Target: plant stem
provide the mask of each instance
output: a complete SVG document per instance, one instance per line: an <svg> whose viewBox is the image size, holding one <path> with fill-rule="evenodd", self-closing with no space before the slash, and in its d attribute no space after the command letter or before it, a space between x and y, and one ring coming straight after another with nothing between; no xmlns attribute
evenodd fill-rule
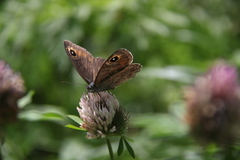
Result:
<svg viewBox="0 0 240 160"><path fill-rule="evenodd" d="M234 160L235 158L233 156L233 150L234 152L233 148L230 147L226 149L225 158L225 160Z"/></svg>
<svg viewBox="0 0 240 160"><path fill-rule="evenodd" d="M1 127L0 129L0 160L3 160L2 153L2 147L4 140L4 135L2 131L1 132Z"/></svg>
<svg viewBox="0 0 240 160"><path fill-rule="evenodd" d="M106 137L106 140L109 152L110 158L112 160L114 160L114 157L112 148L111 144L110 139Z"/></svg>
<svg viewBox="0 0 240 160"><path fill-rule="evenodd" d="M0 160L3 160L2 155L2 146L0 146Z"/></svg>

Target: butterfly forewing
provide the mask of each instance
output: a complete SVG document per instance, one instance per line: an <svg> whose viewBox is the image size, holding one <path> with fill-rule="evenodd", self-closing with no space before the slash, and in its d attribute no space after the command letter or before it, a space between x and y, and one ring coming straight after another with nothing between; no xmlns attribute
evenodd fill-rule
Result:
<svg viewBox="0 0 240 160"><path fill-rule="evenodd" d="M91 53L90 53L85 49L69 41L65 40L64 43L65 49L68 56L73 65L82 78L89 84L92 82L93 82L94 78L97 74L101 66L104 61L104 59L100 58L94 58Z"/></svg>

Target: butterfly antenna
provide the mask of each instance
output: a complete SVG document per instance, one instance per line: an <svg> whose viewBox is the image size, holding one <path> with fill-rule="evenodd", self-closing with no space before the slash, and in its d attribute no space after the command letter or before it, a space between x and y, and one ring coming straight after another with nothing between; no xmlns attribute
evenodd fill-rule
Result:
<svg viewBox="0 0 240 160"><path fill-rule="evenodd" d="M71 84L80 85L85 85L83 84L75 83L71 82L63 81L61 83Z"/></svg>

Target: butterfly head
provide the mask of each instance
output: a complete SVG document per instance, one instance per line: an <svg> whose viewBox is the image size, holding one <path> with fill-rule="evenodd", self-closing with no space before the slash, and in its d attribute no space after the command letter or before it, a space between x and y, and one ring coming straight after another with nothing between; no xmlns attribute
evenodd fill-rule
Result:
<svg viewBox="0 0 240 160"><path fill-rule="evenodd" d="M86 87L89 92L95 92L94 86L94 82L92 82Z"/></svg>

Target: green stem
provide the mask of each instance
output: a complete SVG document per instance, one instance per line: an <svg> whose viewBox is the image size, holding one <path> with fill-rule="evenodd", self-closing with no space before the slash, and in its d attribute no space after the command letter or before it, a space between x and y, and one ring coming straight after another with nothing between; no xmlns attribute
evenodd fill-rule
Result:
<svg viewBox="0 0 240 160"><path fill-rule="evenodd" d="M3 160L2 155L2 146L0 146L0 160Z"/></svg>
<svg viewBox="0 0 240 160"><path fill-rule="evenodd" d="M110 139L106 137L106 140L109 152L110 158L112 160L114 160L114 156L111 144Z"/></svg>
<svg viewBox="0 0 240 160"><path fill-rule="evenodd" d="M4 135L1 129L1 126L0 129L0 160L3 160L2 153L2 146L4 142Z"/></svg>
<svg viewBox="0 0 240 160"><path fill-rule="evenodd" d="M234 160L235 158L233 156L233 149L234 148L230 147L226 149L225 156L225 160Z"/></svg>

